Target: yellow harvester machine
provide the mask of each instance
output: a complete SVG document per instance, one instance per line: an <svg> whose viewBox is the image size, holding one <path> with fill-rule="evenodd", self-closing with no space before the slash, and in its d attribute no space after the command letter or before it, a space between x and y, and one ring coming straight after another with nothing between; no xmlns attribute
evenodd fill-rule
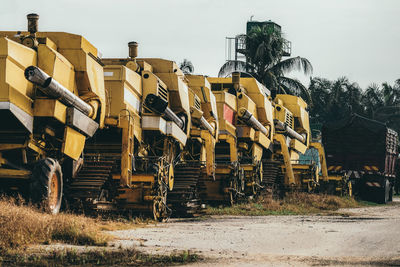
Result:
<svg viewBox="0 0 400 267"><path fill-rule="evenodd" d="M56 214L60 208L64 187L70 183L72 177L77 171L82 161L81 155L85 145L86 138L93 136L97 129L103 127L106 107L103 73L103 68L99 62L97 49L81 36L58 32L38 32L38 14L28 14L28 32L0 32L0 114L2 122L0 126L0 187L2 191L21 193L36 203L41 203L46 210Z"/></svg>
<svg viewBox="0 0 400 267"><path fill-rule="evenodd" d="M289 95L278 94L274 100L274 123L275 127L274 140L274 151L271 158L264 161L264 185L275 193L284 192L290 189L302 189L317 186L312 176L313 166L305 166L299 160L300 154L304 154L309 146L311 137L309 123L309 116L306 109L307 105L300 97Z"/></svg>
<svg viewBox="0 0 400 267"><path fill-rule="evenodd" d="M216 141L218 136L218 122L216 98L211 91L211 87L206 77L199 75L185 75L185 79L189 87L189 99L192 125L191 123L190 136L184 150L181 155L181 160L175 167L175 182L174 189L170 192L169 203L176 215L183 216L197 214L201 212L201 199L199 193L204 186L200 177L213 180L215 179L215 154L214 150Z"/></svg>
<svg viewBox="0 0 400 267"><path fill-rule="evenodd" d="M170 209L167 204L167 192L172 190L174 186L174 167L181 159L191 128L191 112L189 104L189 91L182 72L173 61L153 58L145 59L137 59L137 43L131 41L129 45L130 57L126 59L103 59L104 67L104 74L107 91L106 101L107 109L104 130L98 131L85 148L85 158L83 167L71 184L69 196L74 199L77 204L82 203L90 209L99 209L141 211L153 212L154 218L161 221L170 215Z"/></svg>
<svg viewBox="0 0 400 267"><path fill-rule="evenodd" d="M232 204L242 197L252 197L257 195L262 188L262 176L263 172L262 163L262 158L271 156L270 148L273 132L273 110L271 102L267 98L267 89L259 83L253 78L240 78L240 73L233 73L231 78L208 78L212 91L216 97L217 101L219 128L218 141L215 148L216 158L216 162L215 181L210 179L202 179L204 187L202 191L202 197L205 201L212 202L226 202Z"/></svg>

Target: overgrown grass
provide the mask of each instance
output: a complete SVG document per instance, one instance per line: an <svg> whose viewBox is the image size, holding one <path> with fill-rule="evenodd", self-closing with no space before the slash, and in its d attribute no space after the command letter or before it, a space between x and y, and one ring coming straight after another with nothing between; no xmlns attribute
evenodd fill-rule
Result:
<svg viewBox="0 0 400 267"><path fill-rule="evenodd" d="M47 244L56 241L79 245L89 245L102 246L106 244L110 237L100 232L102 224L97 223L95 219L87 218L83 216L64 214L52 215L43 213L31 206L17 204L15 200L11 199L0 199L0 253L12 249L22 249L29 245L36 244Z"/></svg>
<svg viewBox="0 0 400 267"><path fill-rule="evenodd" d="M188 263L196 261L200 259L198 255L186 251L167 255L150 255L131 249L123 249L114 247L73 249L58 249L51 251L39 250L35 247L27 248L32 245L47 244L58 242L75 245L92 246L105 246L113 237L104 233L104 231L127 229L143 226L149 221L138 218L131 220L120 217L115 217L104 219L104 217L90 218L78 215L62 213L57 215L46 214L33 207L10 198L2 198L0 202L0 266L109 266L113 265L122 266L138 266L147 265L161 266Z"/></svg>
<svg viewBox="0 0 400 267"><path fill-rule="evenodd" d="M0 265L9 266L144 266L159 266L184 264L201 260L201 258L196 254L191 253L187 251L166 255L149 255L131 249L119 250L93 250L82 252L70 249L63 250L55 250L51 252L28 254L15 253L9 252L0 257Z"/></svg>
<svg viewBox="0 0 400 267"><path fill-rule="evenodd" d="M207 213L211 215L244 215L253 216L276 215L299 215L321 213L325 213L337 210L341 208L352 208L361 206L362 205L352 198L348 197L343 197L328 195L312 194L295 192L293 193L289 193L281 200L275 200L270 197L261 197L253 202L237 204L231 207L225 207L221 208L211 207L207 208Z"/></svg>

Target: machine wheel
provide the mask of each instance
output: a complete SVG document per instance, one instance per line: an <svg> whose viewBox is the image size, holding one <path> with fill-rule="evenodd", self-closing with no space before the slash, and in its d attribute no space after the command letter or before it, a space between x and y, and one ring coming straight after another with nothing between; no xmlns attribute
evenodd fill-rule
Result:
<svg viewBox="0 0 400 267"><path fill-rule="evenodd" d="M389 202L390 196L390 190L391 188L389 180L385 178L383 182L382 187L377 190L377 202L383 204L385 204Z"/></svg>
<svg viewBox="0 0 400 267"><path fill-rule="evenodd" d="M394 185L392 184L390 185L389 196L389 202L392 202L393 201L394 189Z"/></svg>
<svg viewBox="0 0 400 267"><path fill-rule="evenodd" d="M238 191L239 193L243 193L245 191L246 183L245 173L243 168L240 168L238 175L238 184L239 182Z"/></svg>
<svg viewBox="0 0 400 267"><path fill-rule="evenodd" d="M46 159L38 161L34 167L30 184L30 194L32 202L39 205L43 210L49 213L53 214L57 214L60 209L62 201L63 187L63 183L61 167L57 160L50 158L46 158Z"/></svg>
<svg viewBox="0 0 400 267"><path fill-rule="evenodd" d="M161 222L163 222L167 221L170 215L169 209L167 206L167 186L162 184L158 186L156 195L154 198L153 202L153 206L152 208L154 220Z"/></svg>
<svg viewBox="0 0 400 267"><path fill-rule="evenodd" d="M239 188L240 186L236 177L232 177L229 184L229 203L232 207L237 201Z"/></svg>
<svg viewBox="0 0 400 267"><path fill-rule="evenodd" d="M260 162L257 166L253 175L253 179L252 184L253 182L252 189L252 196L257 196L260 192L261 191L260 187L262 183L262 166Z"/></svg>

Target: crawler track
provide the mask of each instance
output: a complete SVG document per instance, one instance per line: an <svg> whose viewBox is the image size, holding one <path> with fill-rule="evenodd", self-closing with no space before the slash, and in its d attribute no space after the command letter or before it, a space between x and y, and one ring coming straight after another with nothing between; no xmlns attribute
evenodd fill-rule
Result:
<svg viewBox="0 0 400 267"><path fill-rule="evenodd" d="M278 197L282 194L283 178L283 174L281 168L282 162L277 160L269 159L268 160L264 160L262 161L263 167L263 176L262 185L264 186L264 190L262 192L263 195L271 195L274 197Z"/></svg>
<svg viewBox="0 0 400 267"><path fill-rule="evenodd" d="M172 210L172 217L190 217L202 214L203 212L201 208L201 202L198 191L199 187L199 181L202 174L203 164L200 162L187 162L183 163L180 163L174 167L174 187L172 191L168 193L168 204Z"/></svg>

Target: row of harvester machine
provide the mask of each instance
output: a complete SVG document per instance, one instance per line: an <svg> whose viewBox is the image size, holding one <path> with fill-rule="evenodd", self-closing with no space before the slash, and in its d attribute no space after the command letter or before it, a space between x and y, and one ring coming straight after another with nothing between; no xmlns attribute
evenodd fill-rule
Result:
<svg viewBox="0 0 400 267"><path fill-rule="evenodd" d="M28 18L28 32L0 32L0 112L3 122L0 127L0 187L3 192L23 194L52 213L57 213L63 203L67 206L89 211L106 210L151 212L158 221L168 217L173 212L179 216L200 212L203 203L234 203L239 200L253 197L268 189L273 191L290 188L310 188L319 183L308 176L309 170L298 162L299 155L307 150L310 140L307 105L301 98L289 95L278 95L272 98L268 89L251 77L241 77L238 72L227 78L215 78L198 75L185 75L173 61L156 58L138 58L138 43L129 42L129 58L100 59L96 48L80 35L56 32L37 32L38 15L30 14Z"/></svg>
<svg viewBox="0 0 400 267"><path fill-rule="evenodd" d="M155 218L161 220L170 216L172 210L183 213L189 213L199 209L200 201L196 194L197 181L201 172L213 177L213 145L215 141L217 124L216 119L215 100L208 88L200 86L207 82L203 76L186 77L173 61L153 58L137 59L137 43L131 42L129 46L129 59L102 59L107 97L107 109L104 129L98 131L86 144L82 169L78 172L70 187L75 192L67 195L90 209L126 210L152 212ZM189 84L194 85L190 89ZM96 182L91 184L87 181Z"/></svg>

